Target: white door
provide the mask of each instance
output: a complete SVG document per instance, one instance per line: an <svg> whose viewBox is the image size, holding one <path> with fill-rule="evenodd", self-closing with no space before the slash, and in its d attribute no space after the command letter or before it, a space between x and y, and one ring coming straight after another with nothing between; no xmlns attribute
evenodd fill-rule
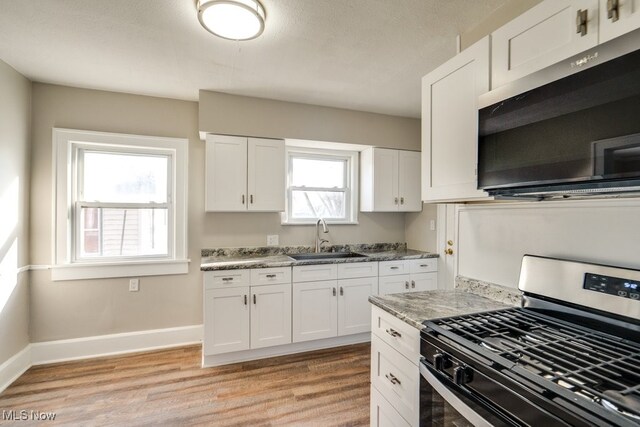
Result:
<svg viewBox="0 0 640 427"><path fill-rule="evenodd" d="M409 273L404 275L388 276L381 276L378 283L379 287L379 294L384 295L396 293L402 293L410 291L410 277Z"/></svg>
<svg viewBox="0 0 640 427"><path fill-rule="evenodd" d="M545 0L492 33L492 84L493 88L518 79L597 45L598 41L598 0ZM586 11L586 27L583 32L578 32L577 23L579 11Z"/></svg>
<svg viewBox="0 0 640 427"><path fill-rule="evenodd" d="M599 43L603 43L617 37L636 29L640 27L640 0L620 0L614 1L600 0L600 32Z"/></svg>
<svg viewBox="0 0 640 427"><path fill-rule="evenodd" d="M293 283L293 342L297 342L334 337L337 335L337 281L328 281L297 283Z"/></svg>
<svg viewBox="0 0 640 427"><path fill-rule="evenodd" d="M249 287L237 287L205 290L204 332L203 349L205 355L210 355L250 349L249 319L250 315L249 304Z"/></svg>
<svg viewBox="0 0 640 427"><path fill-rule="evenodd" d="M399 189L398 194L400 198L400 210L405 212L422 211L421 186L421 153L413 151L399 151Z"/></svg>
<svg viewBox="0 0 640 427"><path fill-rule="evenodd" d="M248 198L246 193L247 187L247 138L241 137L207 134L206 143L206 161L205 196L206 211L247 211Z"/></svg>
<svg viewBox="0 0 640 427"><path fill-rule="evenodd" d="M410 283L411 291L421 291L434 290L438 289L437 280L437 272L430 273L412 274Z"/></svg>
<svg viewBox="0 0 640 427"><path fill-rule="evenodd" d="M371 307L368 300L369 296L377 293L378 277L369 277L365 278L347 279L338 281L339 294L338 303L338 336L367 332L371 332Z"/></svg>
<svg viewBox="0 0 640 427"><path fill-rule="evenodd" d="M437 206L437 249L440 255L438 259L438 277L437 281L439 289L454 289L455 283L457 256L457 248L456 217L456 205L448 204L442 204Z"/></svg>
<svg viewBox="0 0 640 427"><path fill-rule="evenodd" d="M477 188L478 96L489 90L489 41L487 37L468 48L423 78L422 85L422 197L423 201L441 201L470 200L486 198L487 194Z"/></svg>
<svg viewBox="0 0 640 427"><path fill-rule="evenodd" d="M291 284L279 284L275 285L251 286L251 349L292 343L291 342Z"/></svg>
<svg viewBox="0 0 640 427"><path fill-rule="evenodd" d="M374 175L373 191L374 195L374 211L398 211L399 207L398 184L398 150L384 149L375 148L373 151Z"/></svg>
<svg viewBox="0 0 640 427"><path fill-rule="evenodd" d="M248 209L254 211L274 211L279 212L285 210L285 148L283 140L248 138Z"/></svg>

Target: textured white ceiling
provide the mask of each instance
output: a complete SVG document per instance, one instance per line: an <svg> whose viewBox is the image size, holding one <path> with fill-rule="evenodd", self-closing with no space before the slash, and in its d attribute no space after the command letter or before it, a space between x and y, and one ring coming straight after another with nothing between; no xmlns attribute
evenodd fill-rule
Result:
<svg viewBox="0 0 640 427"><path fill-rule="evenodd" d="M197 100L199 89L412 117L420 117L420 78L455 53L455 36L479 22L497 8L511 0L262 0L267 12L266 29L262 36L252 41L236 42L219 39L204 30L197 20L195 0L0 0L0 58L32 80L74 86L183 99Z"/></svg>

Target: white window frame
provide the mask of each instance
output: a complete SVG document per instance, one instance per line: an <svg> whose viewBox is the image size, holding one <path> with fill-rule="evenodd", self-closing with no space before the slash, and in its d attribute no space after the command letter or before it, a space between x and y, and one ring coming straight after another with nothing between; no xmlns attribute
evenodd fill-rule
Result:
<svg viewBox="0 0 640 427"><path fill-rule="evenodd" d="M288 146L286 148L286 174L287 178L286 197L286 210L281 215L281 221L282 225L315 225L318 218L301 219L299 218L291 218L289 213L292 211L292 191L307 189L305 190L332 191L331 189L323 188L294 187L291 185L292 177L292 160L294 157L312 159L341 160L346 161L345 180L346 187L338 191L345 191L345 218L339 219L325 219L328 224L358 224L358 167L359 153L355 151L350 151L323 149L317 149Z"/></svg>
<svg viewBox="0 0 640 427"><path fill-rule="evenodd" d="M187 203L188 139L156 137L53 128L53 196L54 209L52 281L175 274L187 274L189 261L187 257ZM79 199L78 173L81 166L78 162L80 150L165 156L169 157L168 168L168 203L157 203L152 205L168 209L168 255L153 255L112 257L102 257L98 259L77 259L76 254L79 243L80 211L81 207L107 207L108 203L94 203ZM131 208L149 207L153 204L125 203L116 203L113 207L122 207L129 204Z"/></svg>

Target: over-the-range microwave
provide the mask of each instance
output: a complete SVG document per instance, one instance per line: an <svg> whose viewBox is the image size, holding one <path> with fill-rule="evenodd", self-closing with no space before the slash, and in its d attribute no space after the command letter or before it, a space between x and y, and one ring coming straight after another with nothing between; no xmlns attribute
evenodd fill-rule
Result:
<svg viewBox="0 0 640 427"><path fill-rule="evenodd" d="M498 88L479 98L478 187L498 198L532 198L540 200L553 197L640 195L640 29L598 46L522 79Z"/></svg>

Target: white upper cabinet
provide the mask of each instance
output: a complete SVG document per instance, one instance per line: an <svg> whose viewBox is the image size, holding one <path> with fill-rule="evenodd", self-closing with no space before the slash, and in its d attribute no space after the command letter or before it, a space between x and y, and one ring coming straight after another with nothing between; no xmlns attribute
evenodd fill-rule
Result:
<svg viewBox="0 0 640 427"><path fill-rule="evenodd" d="M640 0L600 0L600 35L599 42L603 43L640 27Z"/></svg>
<svg viewBox="0 0 640 427"><path fill-rule="evenodd" d="M577 54L598 44L599 19L598 0L546 0L526 12L492 33L492 87L495 88L547 67L573 55ZM605 15L607 0L600 0L605 5ZM620 0L626 3L634 2L631 0ZM584 25L580 26L581 21Z"/></svg>
<svg viewBox="0 0 640 427"><path fill-rule="evenodd" d="M487 193L477 189L478 96L489 91L489 38L486 37L468 48L424 77L422 81L422 200L429 202L461 201L482 199L487 197Z"/></svg>
<svg viewBox="0 0 640 427"><path fill-rule="evenodd" d="M420 152L377 148L370 148L361 152L360 167L361 175L360 210L366 212L405 212L418 211L422 210L420 195Z"/></svg>
<svg viewBox="0 0 640 427"><path fill-rule="evenodd" d="M278 140L207 134L206 143L206 211L236 212L243 211L283 211L285 207L285 164L284 141Z"/></svg>

